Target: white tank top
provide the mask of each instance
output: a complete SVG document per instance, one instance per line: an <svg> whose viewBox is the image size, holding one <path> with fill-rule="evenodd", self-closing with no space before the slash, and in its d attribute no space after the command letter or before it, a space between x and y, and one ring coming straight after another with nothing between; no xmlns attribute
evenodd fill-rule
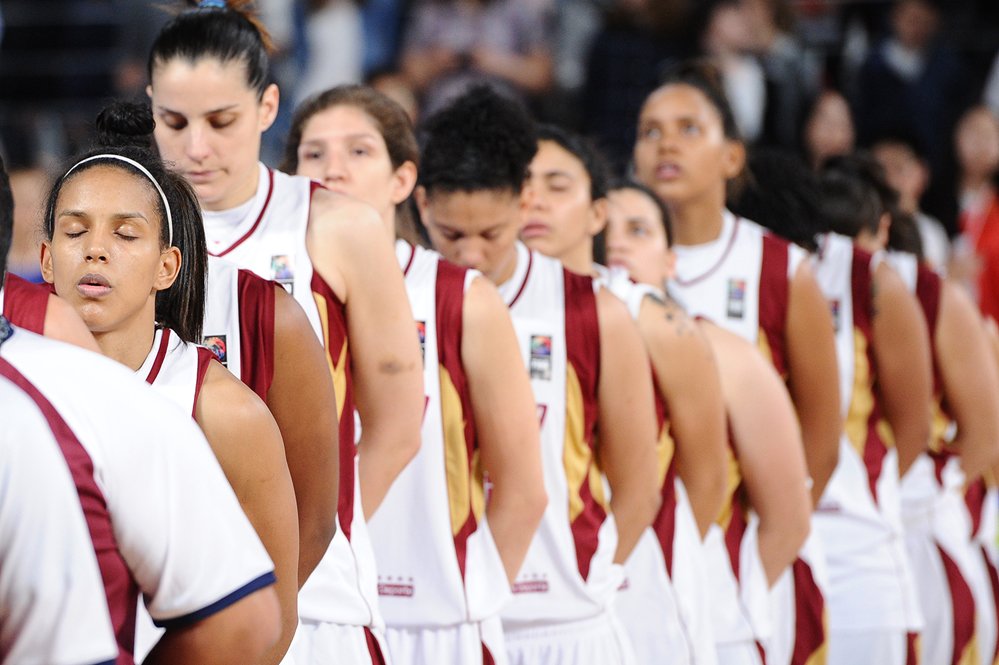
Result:
<svg viewBox="0 0 999 665"><path fill-rule="evenodd" d="M306 237L312 194L321 185L303 176L292 176L261 166L258 187L248 214L242 222L228 229L217 229L219 236L208 238L209 254L223 258L262 277L282 284L302 307L328 354L336 392L340 434L340 495L338 503L337 531L327 552L299 593L299 613L302 618L345 625L381 626L378 610L374 560L360 504L360 492L355 482L356 464L352 395L343 306L314 270L306 248Z"/></svg>
<svg viewBox="0 0 999 665"><path fill-rule="evenodd" d="M484 518L485 493L468 384L461 362L462 314L466 287L480 274L446 262L436 253L399 240L395 243L423 352L426 399L419 452L394 482L379 509L368 524L378 565L380 606L388 626L450 626L466 622L477 622L496 615L510 594L503 565Z"/></svg>
<svg viewBox="0 0 999 665"><path fill-rule="evenodd" d="M592 618L608 608L623 577L621 567L612 562L618 534L609 510L608 489L593 453L600 360L600 341L593 279L566 271L560 262L528 250L523 244L517 243L517 266L512 278L498 288L508 305L531 382L541 423L541 451L548 505L514 586L514 599L501 611L504 622L511 628Z"/></svg>

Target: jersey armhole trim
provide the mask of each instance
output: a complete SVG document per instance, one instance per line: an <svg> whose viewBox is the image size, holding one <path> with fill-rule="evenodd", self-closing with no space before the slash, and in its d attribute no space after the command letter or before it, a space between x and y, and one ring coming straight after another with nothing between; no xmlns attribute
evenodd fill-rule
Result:
<svg viewBox="0 0 999 665"><path fill-rule="evenodd" d="M223 610L255 592L276 583L276 577L273 570L258 577L220 599L201 609L179 617L165 620L154 620L154 624L158 627L166 629L172 629L186 627L211 616Z"/></svg>

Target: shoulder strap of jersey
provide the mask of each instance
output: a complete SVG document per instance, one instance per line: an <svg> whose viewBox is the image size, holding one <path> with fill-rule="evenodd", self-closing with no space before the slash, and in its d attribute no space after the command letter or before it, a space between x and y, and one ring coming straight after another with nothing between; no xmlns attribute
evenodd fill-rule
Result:
<svg viewBox="0 0 999 665"><path fill-rule="evenodd" d="M265 401L274 376L275 332L275 288L278 284L262 278L248 270L240 269L237 276L240 346L240 379Z"/></svg>

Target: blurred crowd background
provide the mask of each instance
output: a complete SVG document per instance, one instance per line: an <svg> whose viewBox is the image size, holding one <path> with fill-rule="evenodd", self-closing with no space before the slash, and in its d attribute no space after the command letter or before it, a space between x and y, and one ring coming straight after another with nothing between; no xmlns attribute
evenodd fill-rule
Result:
<svg viewBox="0 0 999 665"><path fill-rule="evenodd" d="M469 82L485 80L526 101L539 118L563 124L593 137L618 169L627 168L640 104L670 62L700 53L720 61L741 131L750 144L779 146L797 151L812 162L889 139L911 151L920 169L913 205L931 214L949 237L957 236L969 179L994 179L999 171L999 6L996 0L258 0L257 5L276 45L274 76L282 91L282 114L265 138L265 162L277 163L292 108L308 95L343 82L369 82L390 94L405 106L415 120L437 108ZM109 97L143 97L148 48L168 14L163 0L1 0L0 9L0 151L11 173L20 215L34 215L47 170L86 144L95 114Z"/></svg>

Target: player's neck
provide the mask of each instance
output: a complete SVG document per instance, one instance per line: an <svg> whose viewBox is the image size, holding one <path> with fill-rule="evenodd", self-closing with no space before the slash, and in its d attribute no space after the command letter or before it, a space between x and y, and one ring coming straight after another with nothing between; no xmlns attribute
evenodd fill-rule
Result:
<svg viewBox="0 0 999 665"><path fill-rule="evenodd" d="M593 271L593 242L591 237L587 237L586 239L575 246L558 258L566 269L579 274L590 275Z"/></svg>
<svg viewBox="0 0 999 665"><path fill-rule="evenodd" d="M109 331L99 332L94 332L94 337L103 355L118 362L135 371L142 367L150 352L155 338L155 327L152 322L154 317L138 317L131 323Z"/></svg>
<svg viewBox="0 0 999 665"><path fill-rule="evenodd" d="M709 243L717 239L721 234L723 227L723 213L725 208L723 187L721 196L715 195L705 196L686 202L669 204L676 244L686 246L694 246Z"/></svg>

